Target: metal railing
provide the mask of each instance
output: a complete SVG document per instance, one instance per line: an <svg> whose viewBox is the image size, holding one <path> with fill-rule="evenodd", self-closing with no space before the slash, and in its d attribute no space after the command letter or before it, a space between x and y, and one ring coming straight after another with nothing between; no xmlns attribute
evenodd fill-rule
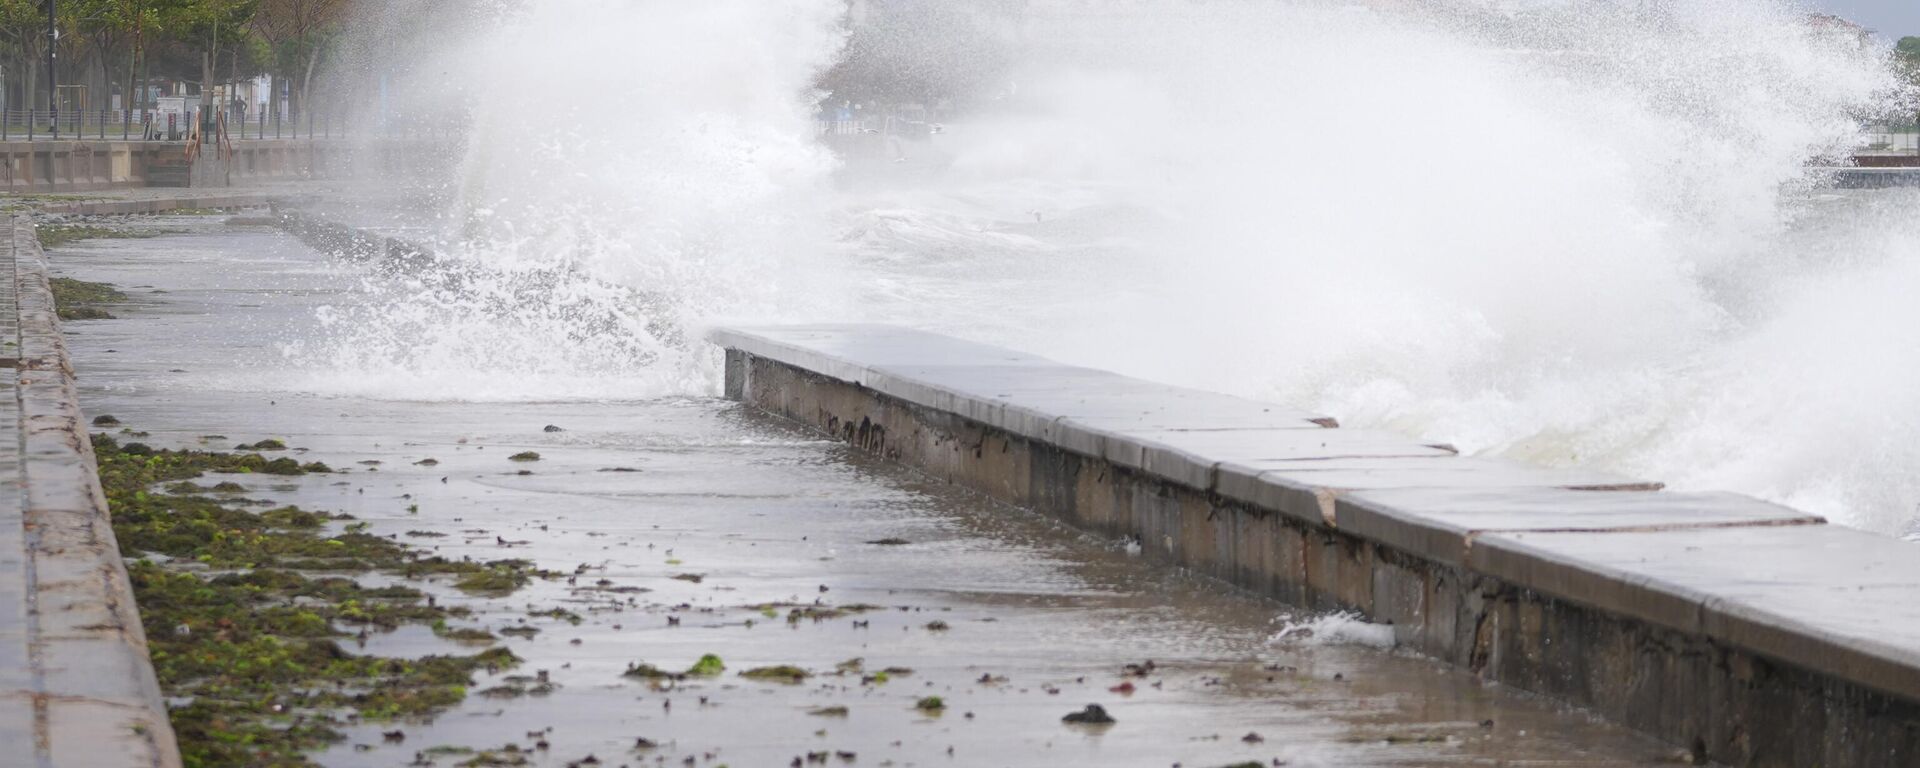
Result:
<svg viewBox="0 0 1920 768"><path fill-rule="evenodd" d="M186 140L200 115L197 108L182 112L163 112L155 109L137 110L60 111L57 115L44 109L0 110L0 140ZM448 139L460 133L463 126L443 120L392 117L372 122L349 120L346 110L315 110L305 114L283 115L257 111L250 116L236 109L224 115L229 140L326 139L363 135L393 138Z"/></svg>
<svg viewBox="0 0 1920 768"><path fill-rule="evenodd" d="M1907 153L1920 154L1920 126L1891 126L1882 125L1870 127L1862 133L1866 144L1861 148L1867 152L1887 153Z"/></svg>
<svg viewBox="0 0 1920 768"><path fill-rule="evenodd" d="M832 121L816 121L821 135L851 135L871 132L865 121L857 120L836 120Z"/></svg>
<svg viewBox="0 0 1920 768"><path fill-rule="evenodd" d="M924 137L943 132L944 126L939 122L908 116L887 115L853 120L815 120L820 136L844 136L864 134L884 134L890 136L913 137Z"/></svg>

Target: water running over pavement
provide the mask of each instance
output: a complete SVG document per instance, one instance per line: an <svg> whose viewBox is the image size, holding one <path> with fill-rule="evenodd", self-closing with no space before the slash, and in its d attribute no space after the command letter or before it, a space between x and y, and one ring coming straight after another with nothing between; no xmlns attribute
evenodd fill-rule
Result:
<svg viewBox="0 0 1920 768"><path fill-rule="evenodd" d="M851 752L850 765L1215 765L1251 759L1298 765L1485 765L1544 760L1569 767L1664 764L1670 750L1545 701L1483 684L1456 669L1343 638L1378 635L1339 618L1314 622L1315 638L1289 632L1271 603L1132 558L1119 543L1095 540L883 463L711 397L610 397L602 401L418 402L291 390L301 370L269 352L275 344L316 334L314 308L371 302L354 265L332 261L271 230L222 227L216 217L169 217L138 225L179 233L154 239L85 241L51 252L57 273L120 285L135 301L114 307L119 319L65 324L87 414L112 414L156 447L205 447L208 432L238 442L273 437L347 474L245 478L246 496L353 515L370 530L453 556L533 558L540 567L579 575L487 601L432 587L443 602L472 606L471 626L538 630L498 640L559 686L547 696L475 696L432 722L363 724L319 759L328 766L397 766L436 746L525 747L533 765L561 766L593 754L604 765L784 765L810 751ZM659 688L621 676L634 661L682 669L707 652L720 655L729 673ZM462 651L418 627L368 637L368 651L406 655ZM792 623L758 604L880 605L881 611ZM798 686L740 679L738 670L794 664L818 674ZM1120 721L1105 730L1063 725L1062 715L1099 701ZM857 656L867 674L899 666L884 684L834 671ZM925 696L944 698L942 715L915 710ZM581 623L531 615L556 608L579 615ZM502 685L501 675L482 675L475 692ZM530 465L506 457L529 449L543 457ZM1124 667L1152 660L1152 672L1130 677ZM642 736L661 746L634 751Z"/></svg>

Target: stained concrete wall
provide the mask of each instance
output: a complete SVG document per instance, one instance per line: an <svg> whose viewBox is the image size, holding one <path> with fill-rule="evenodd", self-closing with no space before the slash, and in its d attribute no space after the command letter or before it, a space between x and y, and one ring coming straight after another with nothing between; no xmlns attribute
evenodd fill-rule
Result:
<svg viewBox="0 0 1920 768"><path fill-rule="evenodd" d="M1828 524L1818 517L1733 494L1663 492L1658 484L1581 470L1547 469L1470 456L1389 433L1339 428L1330 418L1285 407L1146 382L955 339L882 326L815 326L714 331L710 338L727 350L726 394L942 478L1110 536L1138 539L1147 554L1303 607L1356 611L1392 626L1400 643L1497 681L1563 699L1722 763L1767 766L1884 766L1920 762L1920 551L1892 539Z"/></svg>
<svg viewBox="0 0 1920 768"><path fill-rule="evenodd" d="M356 170L395 172L442 165L452 150L444 144L417 140L288 139L235 141L231 157L207 149L191 169L193 187L241 186L252 182L338 176ZM89 140L61 141L0 141L0 192L76 192L148 186L152 169L185 163L188 142Z"/></svg>
<svg viewBox="0 0 1920 768"><path fill-rule="evenodd" d="M129 199L89 200L66 203L52 203L37 205L36 209L42 213L85 216L111 215L152 214L185 209L224 209L268 206L288 202L302 196L291 192L257 192L253 193L213 191L171 190L161 194Z"/></svg>
<svg viewBox="0 0 1920 768"><path fill-rule="evenodd" d="M0 360L7 372L0 385L0 553L0 741L7 751L0 763L43 768L81 766L164 768L181 763L151 665L128 577L118 551L55 313L46 263L29 218L15 216L0 247L5 279L0 281Z"/></svg>
<svg viewBox="0 0 1920 768"><path fill-rule="evenodd" d="M1877 189L1907 187L1920 187L1920 167L1886 166L1863 166L1853 168L1835 168L1828 171L1832 176L1834 186L1843 189Z"/></svg>

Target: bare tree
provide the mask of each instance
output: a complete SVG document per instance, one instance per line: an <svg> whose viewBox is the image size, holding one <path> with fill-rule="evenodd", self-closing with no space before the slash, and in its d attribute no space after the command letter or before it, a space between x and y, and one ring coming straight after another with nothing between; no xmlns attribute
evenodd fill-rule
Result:
<svg viewBox="0 0 1920 768"><path fill-rule="evenodd" d="M282 87L294 113L298 114L306 108L314 74L328 48L328 43L352 9L352 0L263 0L253 18L254 28L273 49L275 65L275 86L274 102L277 108ZM295 75L299 83L298 88L293 88Z"/></svg>

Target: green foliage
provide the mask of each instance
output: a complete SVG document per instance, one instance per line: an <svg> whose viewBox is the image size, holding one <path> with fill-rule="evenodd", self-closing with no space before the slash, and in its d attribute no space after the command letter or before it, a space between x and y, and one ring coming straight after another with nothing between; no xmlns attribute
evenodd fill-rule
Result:
<svg viewBox="0 0 1920 768"><path fill-rule="evenodd" d="M1893 54L1903 69L1907 69L1907 79L1920 87L1920 36L1903 36L1900 43L1893 46Z"/></svg>
<svg viewBox="0 0 1920 768"><path fill-rule="evenodd" d="M149 75L195 82L204 81L206 57L212 56L215 81L271 73L297 81L333 47L353 5L352 0L59 0L57 26L60 32L59 57L62 83L90 84L92 62L104 62L109 92L124 93L136 60ZM24 72L28 66L43 66L48 41L45 0L0 0L0 60ZM106 106L106 94L94 94L89 109ZM44 85L37 77L32 85Z"/></svg>
<svg viewBox="0 0 1920 768"><path fill-rule="evenodd" d="M1920 36L1908 36L1900 39L1897 43L1895 49L1896 64L1904 73L1908 81L1916 88L1920 88Z"/></svg>

